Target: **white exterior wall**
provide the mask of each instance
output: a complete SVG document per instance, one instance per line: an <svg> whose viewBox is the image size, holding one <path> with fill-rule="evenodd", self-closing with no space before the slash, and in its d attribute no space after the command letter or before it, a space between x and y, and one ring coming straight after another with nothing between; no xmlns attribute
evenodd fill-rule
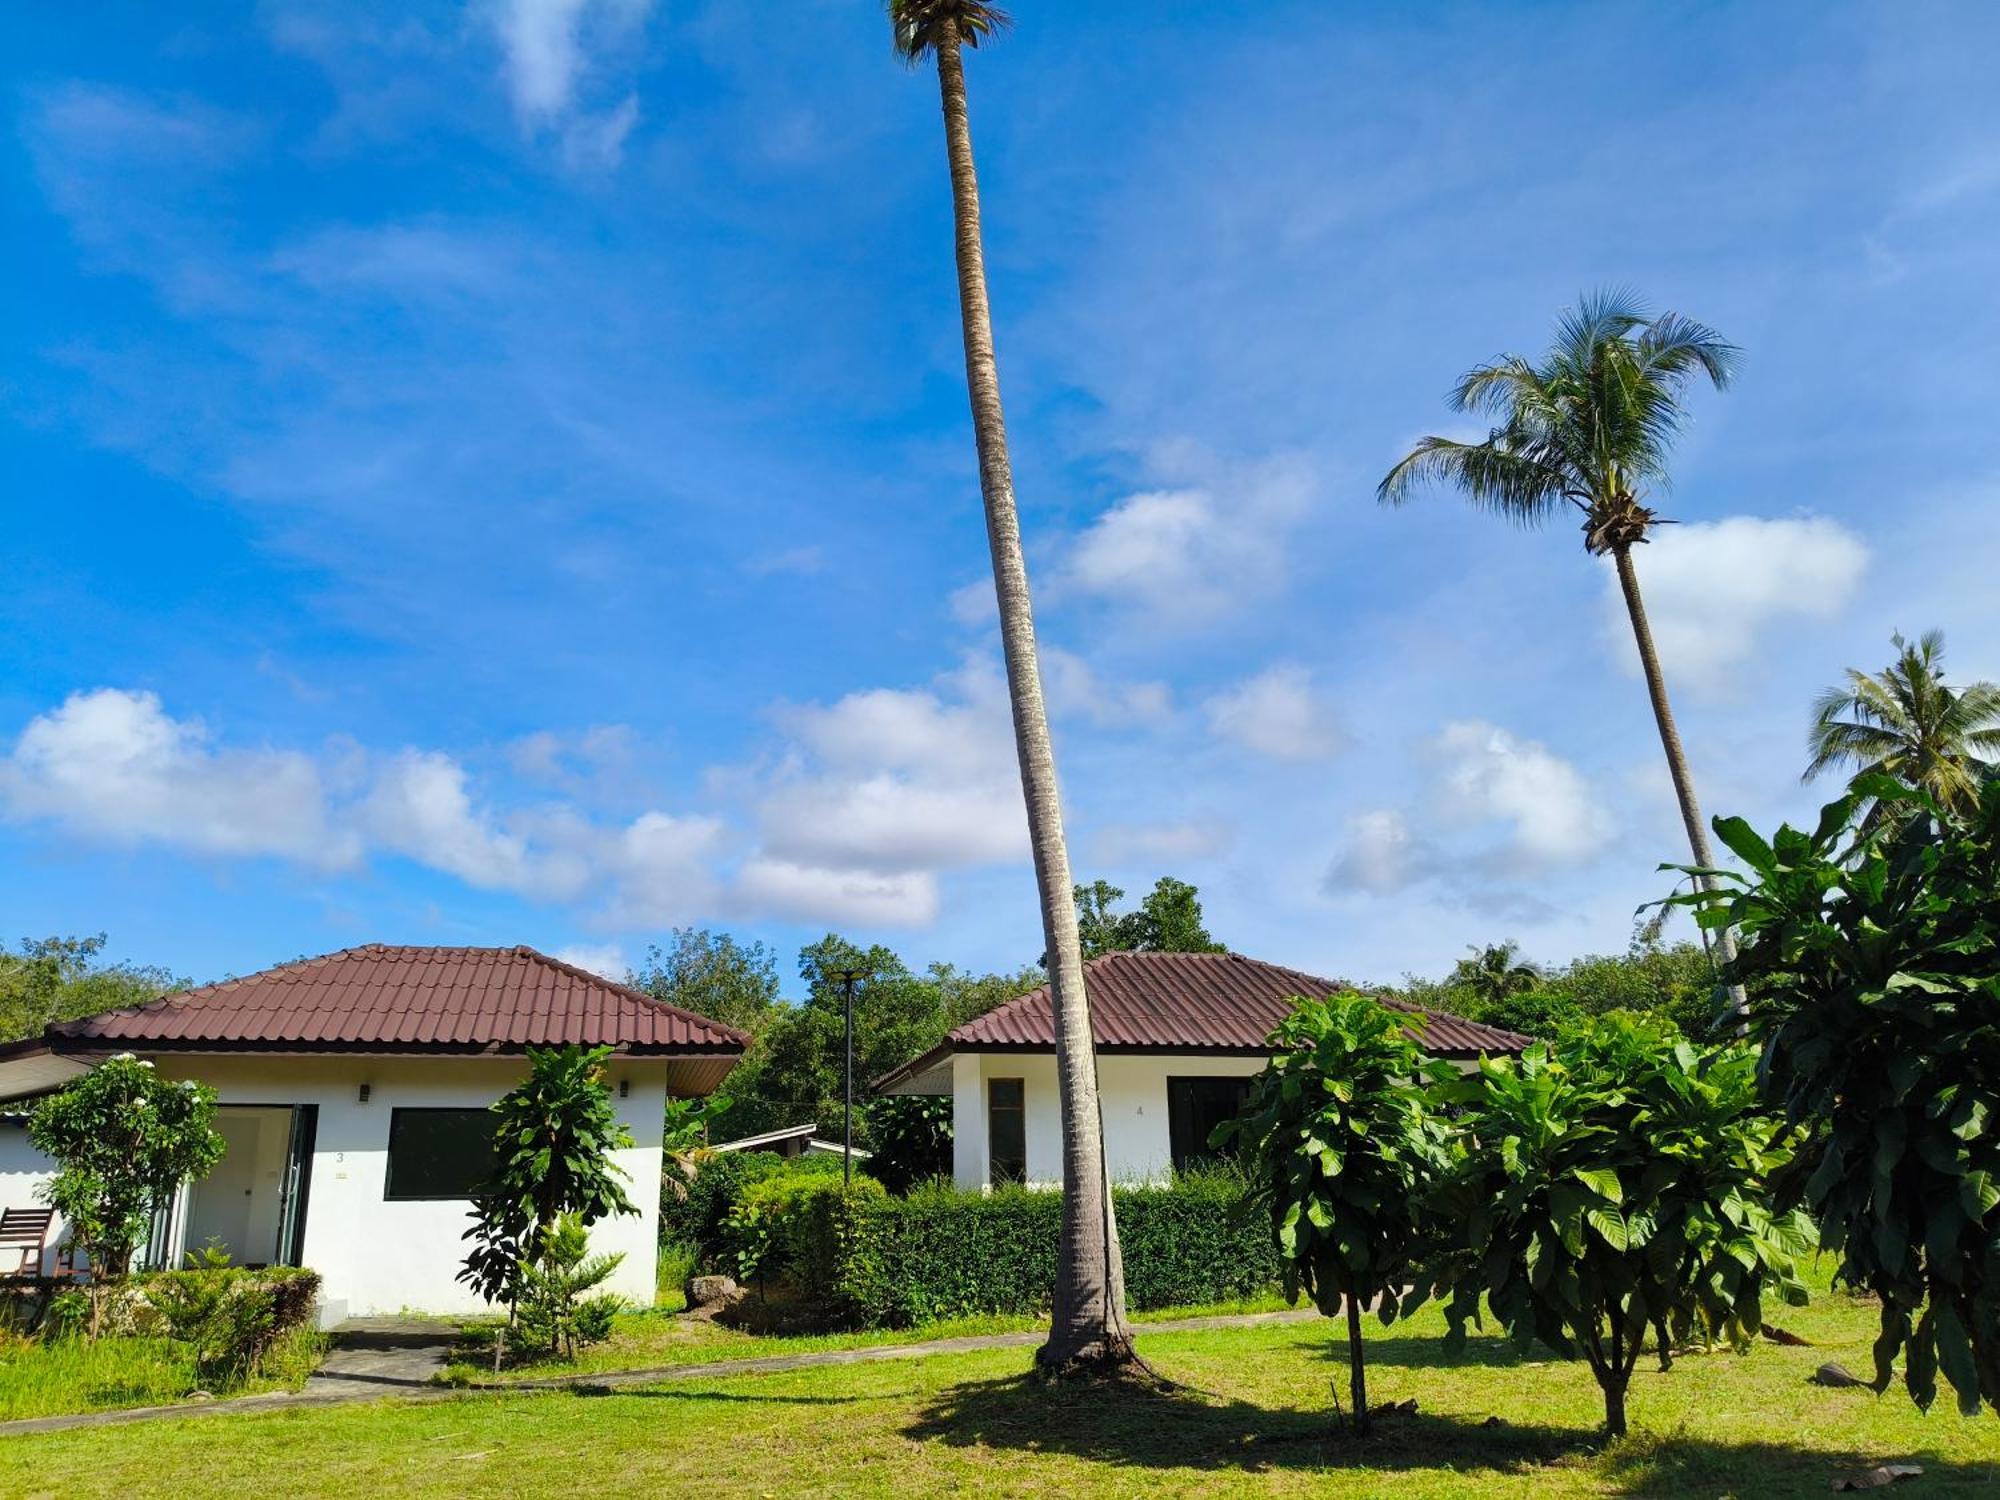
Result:
<svg viewBox="0 0 2000 1500"><path fill-rule="evenodd" d="M50 1160L30 1143L25 1121L0 1120L0 1208L25 1209L43 1208L47 1206L36 1194L36 1189L53 1175ZM39 1268L31 1262L27 1268L29 1274L55 1275L59 1271L57 1250L66 1232L65 1221L57 1215L46 1238ZM0 1274L12 1273L16 1267L15 1248L0 1249Z"/></svg>
<svg viewBox="0 0 2000 1500"><path fill-rule="evenodd" d="M385 1201L390 1113L398 1107L485 1107L523 1078L523 1059L310 1057L164 1057L157 1060L163 1075L197 1078L215 1088L221 1104L315 1104L318 1113L302 1261L321 1275L324 1319L400 1312L477 1313L488 1307L454 1277L467 1250L470 1201ZM651 1306L654 1296L665 1087L663 1063L613 1059L609 1074L619 1118L633 1134L634 1147L615 1153L638 1216L607 1219L592 1227L591 1250L626 1255L607 1287L639 1306ZM630 1096L615 1098L619 1081L630 1080ZM367 1103L358 1100L362 1083L371 1085Z"/></svg>
<svg viewBox="0 0 2000 1500"><path fill-rule="evenodd" d="M214 1087L221 1105L318 1105L318 1120L307 1200L303 1263L322 1275L322 1320L400 1312L477 1313L490 1309L454 1277L467 1251L470 1201L385 1201L390 1112L397 1107L485 1107L525 1076L523 1059L203 1056L156 1057L162 1076L197 1079ZM617 1112L636 1144L614 1154L639 1215L602 1220L590 1231L593 1252L626 1254L607 1287L640 1307L654 1303L666 1064L613 1058L609 1072ZM52 1175L52 1164L28 1143L24 1127L0 1123L0 1207L37 1206L34 1188ZM274 1185L252 1211L276 1221L275 1174L258 1173ZM186 1193L174 1215L175 1234L186 1236ZM279 1167L285 1143L283 1130L276 1132ZM45 1256L46 1273L56 1271L53 1251ZM363 1082L370 1084L369 1102L358 1100ZM48 1243L62 1239L59 1219ZM629 1097L614 1093L628 1079Z"/></svg>
<svg viewBox="0 0 2000 1500"><path fill-rule="evenodd" d="M1108 1169L1115 1182L1164 1181L1172 1171L1166 1080L1171 1076L1250 1077L1261 1070L1267 1060L1260 1056L1210 1055L1147 1056L1099 1054L1099 1089ZM1050 1054L960 1053L952 1057L955 1182L962 1188L984 1188L990 1177L986 1080L1017 1077L1023 1081L1028 1182L1035 1186L1060 1186L1062 1175L1060 1108L1054 1057Z"/></svg>

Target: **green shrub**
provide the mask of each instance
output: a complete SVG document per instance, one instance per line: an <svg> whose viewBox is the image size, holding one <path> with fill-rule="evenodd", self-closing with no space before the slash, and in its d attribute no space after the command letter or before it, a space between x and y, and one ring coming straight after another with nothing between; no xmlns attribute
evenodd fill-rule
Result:
<svg viewBox="0 0 2000 1500"><path fill-rule="evenodd" d="M1059 1193L1011 1187L982 1194L933 1183L901 1199L873 1196L847 1200L837 1192L812 1197L791 1274L804 1293L821 1297L834 1320L867 1326L905 1326L959 1315L1045 1312L1054 1285L1062 1203ZM1226 1300L1274 1288L1281 1272L1265 1223L1245 1212L1245 1186L1239 1174L1219 1171L1183 1176L1169 1186L1119 1188L1114 1194L1125 1265L1128 1302L1136 1310Z"/></svg>
<svg viewBox="0 0 2000 1500"><path fill-rule="evenodd" d="M786 1168L787 1160L774 1152L744 1152L696 1156L693 1179L663 1182L659 1234L662 1242L683 1241L696 1247L697 1269L715 1268L726 1249L724 1222L737 1196L747 1185Z"/></svg>
<svg viewBox="0 0 2000 1500"><path fill-rule="evenodd" d="M817 1292L828 1286L824 1259L815 1264L814 1252L824 1253L811 1222L848 1196L859 1202L886 1196L881 1184L865 1176L855 1178L849 1190L837 1172L829 1172L808 1158L801 1158L749 1184L736 1197L723 1221L727 1261L738 1281L764 1281L799 1270Z"/></svg>
<svg viewBox="0 0 2000 1500"><path fill-rule="evenodd" d="M138 1287L153 1324L168 1337L191 1348L203 1384L222 1386L237 1383L259 1370L270 1355L310 1322L320 1282L318 1272L299 1268L246 1269L208 1268L154 1273L139 1278Z"/></svg>
<svg viewBox="0 0 2000 1500"><path fill-rule="evenodd" d="M565 1212L542 1235L541 1254L522 1264L520 1290L515 1310L517 1335L522 1345L559 1359L574 1360L578 1346L602 1341L610 1335L614 1317L624 1306L623 1298L614 1293L596 1291L624 1261L623 1253L589 1255L588 1234L579 1215Z"/></svg>

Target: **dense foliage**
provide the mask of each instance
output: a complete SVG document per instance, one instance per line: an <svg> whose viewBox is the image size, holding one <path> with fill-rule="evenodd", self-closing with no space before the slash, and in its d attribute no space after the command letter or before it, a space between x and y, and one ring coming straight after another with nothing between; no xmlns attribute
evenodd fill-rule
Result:
<svg viewBox="0 0 2000 1500"><path fill-rule="evenodd" d="M170 991L187 988L190 982L161 968L101 962L106 937L101 935L24 939L13 952L0 950L0 1042L38 1035L48 1024L148 1002Z"/></svg>
<svg viewBox="0 0 2000 1500"><path fill-rule="evenodd" d="M126 1274L135 1248L147 1235L154 1212L187 1180L203 1177L223 1155L224 1140L212 1125L216 1094L204 1084L160 1078L152 1063L123 1054L111 1058L38 1104L29 1123L30 1142L56 1164L56 1174L36 1192L66 1219L73 1241L85 1252L98 1280L112 1281Z"/></svg>
<svg viewBox="0 0 2000 1500"><path fill-rule="evenodd" d="M1369 1430L1361 1323L1362 1309L1376 1307L1384 1325L1394 1321L1428 1246L1425 1202L1447 1161L1445 1122L1421 1083L1426 1061L1406 1030L1411 1018L1361 994L1347 993L1324 999L1302 999L1271 1037L1275 1057L1255 1081L1242 1116L1217 1128L1214 1144L1238 1146L1270 1217L1289 1292L1303 1289L1323 1315L1347 1317L1352 1401L1357 1431Z"/></svg>
<svg viewBox="0 0 2000 1500"><path fill-rule="evenodd" d="M528 1049L529 1076L495 1103L496 1166L493 1177L474 1198L474 1223L464 1237L475 1242L457 1276L490 1302L505 1301L515 1313L530 1289L547 1298L572 1224L579 1233L607 1215L637 1213L619 1180L625 1175L610 1154L633 1143L620 1121L602 1069L611 1049L570 1047Z"/></svg>
<svg viewBox="0 0 2000 1500"><path fill-rule="evenodd" d="M810 1242L835 1261L811 1273L841 1320L865 1326L903 1326L963 1314L1044 1312L1054 1279L1062 1208L1060 1194L1021 1188L969 1193L936 1183L909 1196L844 1203L837 1194L816 1200L823 1219ZM1266 1226L1246 1210L1246 1185L1231 1174L1186 1175L1170 1185L1115 1188L1113 1197L1125 1259L1127 1301L1134 1310L1229 1300L1276 1288L1282 1275Z"/></svg>
<svg viewBox="0 0 2000 1500"><path fill-rule="evenodd" d="M828 1139L840 1139L842 1122L844 1037L843 971L855 970L855 1073L857 1106L866 1101L869 1081L938 1044L951 1028L1045 982L1039 968L1012 974L971 975L946 964L935 964L922 974L912 972L892 950L880 945L862 948L831 934L801 950L799 968L807 993L802 1001L779 1010L730 1077L731 1108L712 1126L712 1139L729 1139L812 1121ZM875 1144L869 1117L857 1108L855 1144L872 1150Z"/></svg>
<svg viewBox="0 0 2000 1500"><path fill-rule="evenodd" d="M892 1193L905 1194L920 1183L952 1173L952 1101L948 1097L924 1095L888 1095L871 1101L866 1111L873 1152L866 1170Z"/></svg>
<svg viewBox="0 0 2000 1500"><path fill-rule="evenodd" d="M212 1391L234 1385L256 1372L277 1345L310 1325L321 1279L316 1271L292 1267L252 1269L225 1266L152 1273L136 1280L139 1306L134 1315L136 1331L156 1329L193 1350L198 1378Z"/></svg>
<svg viewBox="0 0 2000 1500"><path fill-rule="evenodd" d="M1811 1244L1807 1222L1771 1206L1765 1182L1789 1157L1785 1127L1762 1111L1751 1056L1743 1047L1696 1047L1662 1025L1614 1015L1514 1059L1488 1060L1447 1094L1461 1109L1458 1162L1437 1199L1451 1253L1441 1269L1456 1344L1484 1302L1522 1348L1539 1341L1566 1358L1584 1358L1604 1393L1607 1430L1625 1431L1625 1391L1649 1333L1664 1353L1674 1336L1724 1337L1741 1347L1759 1331L1767 1292L1803 1301L1795 1260Z"/></svg>
<svg viewBox="0 0 2000 1500"><path fill-rule="evenodd" d="M1691 1038L1718 1040L1723 1029L1716 1024L1722 1003L1716 969L1703 945L1690 941L1662 943L1657 918L1640 926L1625 954L1586 954L1560 966L1512 964L1534 977L1528 982L1512 982L1499 994L1471 972L1465 960L1441 981L1429 981L1408 976L1390 991L1425 1007L1548 1039L1594 1016L1625 1010L1669 1019Z"/></svg>
<svg viewBox="0 0 2000 1500"><path fill-rule="evenodd" d="M644 962L627 976L629 984L671 1004L757 1036L783 1011L776 957L762 942L739 943L732 935L695 928L681 928L672 930L665 945L649 945Z"/></svg>
<svg viewBox="0 0 2000 1500"><path fill-rule="evenodd" d="M1163 952L1219 952L1227 950L1207 932L1196 886L1163 875L1135 910L1121 913L1113 910L1126 892L1102 880L1074 887L1082 954L1087 960L1114 951Z"/></svg>
<svg viewBox="0 0 2000 1500"><path fill-rule="evenodd" d="M1875 1384L1885 1390L1900 1352L1910 1396L1928 1409L1941 1370L1967 1414L2000 1404L2000 782L1987 782L1969 812L1953 813L1887 777L1870 774L1824 810L1814 833L1783 826L1768 844L1740 820L1718 820L1715 831L1747 869L1716 874L1721 889L1701 904L1703 922L1736 924L1743 938L1737 972L1760 996L1751 1014L1769 1094L1808 1135L1785 1187L1819 1223L1823 1247L1839 1256L1839 1276L1882 1302ZM1867 817L1871 801L1889 815Z"/></svg>
<svg viewBox="0 0 2000 1500"><path fill-rule="evenodd" d="M826 1323L868 1326L906 1326L955 1315L991 1312L1045 1312L1053 1280L1061 1214L1060 1193L1022 1189L967 1193L935 1180L903 1198L888 1196L872 1178L857 1175L853 1196L844 1195L836 1156L783 1158L748 1153L717 1156L707 1163L688 1198L663 1207L662 1240L693 1243L698 1267L790 1284ZM1197 1304L1274 1290L1281 1280L1281 1267L1262 1218L1250 1212L1248 1183L1234 1173L1219 1172L1181 1175L1171 1186L1118 1188L1115 1195L1120 1233L1128 1258L1127 1295L1135 1308Z"/></svg>

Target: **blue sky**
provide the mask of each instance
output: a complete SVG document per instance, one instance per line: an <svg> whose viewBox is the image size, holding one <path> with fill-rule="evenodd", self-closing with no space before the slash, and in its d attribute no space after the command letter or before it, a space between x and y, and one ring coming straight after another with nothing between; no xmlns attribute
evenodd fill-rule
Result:
<svg viewBox="0 0 2000 1500"><path fill-rule="evenodd" d="M873 0L799 0L784 28L762 7L637 0L497 0L469 5L37 8L17 20L4 81L0 422L9 563L0 616L0 894L9 934L109 930L115 954L204 978L365 941L530 943L614 968L673 924L719 925L788 950L831 926L923 960L1014 966L1040 949L1005 717L963 389L935 82L895 64ZM1944 627L1956 676L1997 675L1992 247L2000 227L2000 17L1987 5L1370 6L1023 4L1014 30L970 65L1001 361L1078 872L1139 889L1169 871L1200 884L1216 934L1240 950L1343 977L1440 970L1469 943L1516 937L1540 959L1620 947L1681 836L1608 577L1567 530L1519 534L1446 498L1383 513L1372 486L1411 438L1456 428L1441 395L1469 363L1539 347L1579 290L1615 282L1716 326L1746 350L1737 387L1699 400L1664 507L1680 521L1638 560L1706 803L1765 823L1818 805L1797 781L1808 701L1846 665L1886 662L1890 631Z"/></svg>

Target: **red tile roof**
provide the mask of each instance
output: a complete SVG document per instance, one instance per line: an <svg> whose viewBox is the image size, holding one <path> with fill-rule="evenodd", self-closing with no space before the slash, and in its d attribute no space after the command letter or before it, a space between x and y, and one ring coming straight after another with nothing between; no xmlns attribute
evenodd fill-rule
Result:
<svg viewBox="0 0 2000 1500"><path fill-rule="evenodd" d="M44 1036L58 1051L115 1044L148 1050L418 1053L517 1053L531 1045L611 1045L621 1054L638 1056L739 1055L750 1040L743 1033L525 947L498 948L367 945L167 996L146 1005L52 1025Z"/></svg>
<svg viewBox="0 0 2000 1500"><path fill-rule="evenodd" d="M1300 996L1324 996L1353 988L1338 982L1231 953L1192 954L1123 952L1092 959L1084 967L1094 1037L1099 1051L1266 1053L1268 1036ZM876 1080L878 1090L924 1071L953 1051L1041 1051L1054 1046L1053 1011L1050 988L1044 985L954 1029L940 1047ZM1412 1035L1434 1056L1459 1057L1520 1052L1532 1038L1380 996L1386 1006L1428 1018Z"/></svg>

